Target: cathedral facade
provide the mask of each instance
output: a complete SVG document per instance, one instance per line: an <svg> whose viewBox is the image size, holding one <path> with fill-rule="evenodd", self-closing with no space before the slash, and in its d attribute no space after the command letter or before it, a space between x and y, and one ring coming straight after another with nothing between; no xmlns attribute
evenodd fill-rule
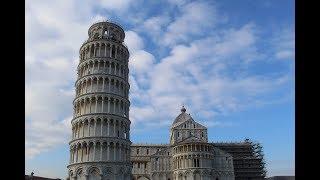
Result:
<svg viewBox="0 0 320 180"><path fill-rule="evenodd" d="M155 144L151 145L133 144L131 147L131 160L133 164L132 174L134 180L143 180L147 179L158 180L235 180L232 155L216 147L212 143L208 143L207 128L197 122L187 113L185 108L182 107L181 112L174 120L170 130L170 143L165 145L159 145Z"/></svg>

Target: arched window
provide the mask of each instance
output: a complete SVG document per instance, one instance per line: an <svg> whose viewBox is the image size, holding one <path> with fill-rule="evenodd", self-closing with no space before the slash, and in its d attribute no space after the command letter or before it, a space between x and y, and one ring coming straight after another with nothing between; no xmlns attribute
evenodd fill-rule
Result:
<svg viewBox="0 0 320 180"><path fill-rule="evenodd" d="M115 58L115 47L116 46L112 45L112 49L111 56L113 58Z"/></svg>
<svg viewBox="0 0 320 180"><path fill-rule="evenodd" d="M94 169L89 172L88 180L100 180L100 176L97 170L98 169Z"/></svg>
<svg viewBox="0 0 320 180"><path fill-rule="evenodd" d="M110 37L112 40L116 40L116 36L115 33L110 33Z"/></svg>
<svg viewBox="0 0 320 180"><path fill-rule="evenodd" d="M82 170L79 170L77 173L76 179L78 180L82 180L84 178L83 175Z"/></svg>
<svg viewBox="0 0 320 180"><path fill-rule="evenodd" d="M137 149L137 154L139 154L139 149Z"/></svg>

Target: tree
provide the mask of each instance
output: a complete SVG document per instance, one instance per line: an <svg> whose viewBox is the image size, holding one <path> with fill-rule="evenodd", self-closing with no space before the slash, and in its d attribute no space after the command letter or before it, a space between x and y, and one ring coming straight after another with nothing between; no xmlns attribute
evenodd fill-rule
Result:
<svg viewBox="0 0 320 180"><path fill-rule="evenodd" d="M263 148L261 144L257 142L253 143L252 142L252 146L253 156L258 159L260 165L261 171L261 176L265 177L267 172L265 164L266 164L264 158Z"/></svg>

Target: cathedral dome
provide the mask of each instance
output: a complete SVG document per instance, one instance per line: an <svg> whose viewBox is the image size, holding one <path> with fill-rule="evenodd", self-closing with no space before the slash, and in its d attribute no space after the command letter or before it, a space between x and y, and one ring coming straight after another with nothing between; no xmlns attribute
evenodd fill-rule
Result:
<svg viewBox="0 0 320 180"><path fill-rule="evenodd" d="M191 116L190 115L186 113L186 110L184 106L181 108L181 113L176 117L172 125L173 126L174 126L181 123L186 121L190 119L193 120Z"/></svg>

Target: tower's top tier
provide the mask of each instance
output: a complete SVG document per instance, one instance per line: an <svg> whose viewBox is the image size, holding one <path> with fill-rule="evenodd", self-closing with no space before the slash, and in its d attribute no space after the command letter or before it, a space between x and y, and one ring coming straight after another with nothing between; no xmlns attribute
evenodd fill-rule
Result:
<svg viewBox="0 0 320 180"><path fill-rule="evenodd" d="M119 25L113 22L107 21L102 21L104 22L99 22L92 25L88 30L89 40L100 39L110 39L121 43L124 41L125 35L123 28Z"/></svg>

